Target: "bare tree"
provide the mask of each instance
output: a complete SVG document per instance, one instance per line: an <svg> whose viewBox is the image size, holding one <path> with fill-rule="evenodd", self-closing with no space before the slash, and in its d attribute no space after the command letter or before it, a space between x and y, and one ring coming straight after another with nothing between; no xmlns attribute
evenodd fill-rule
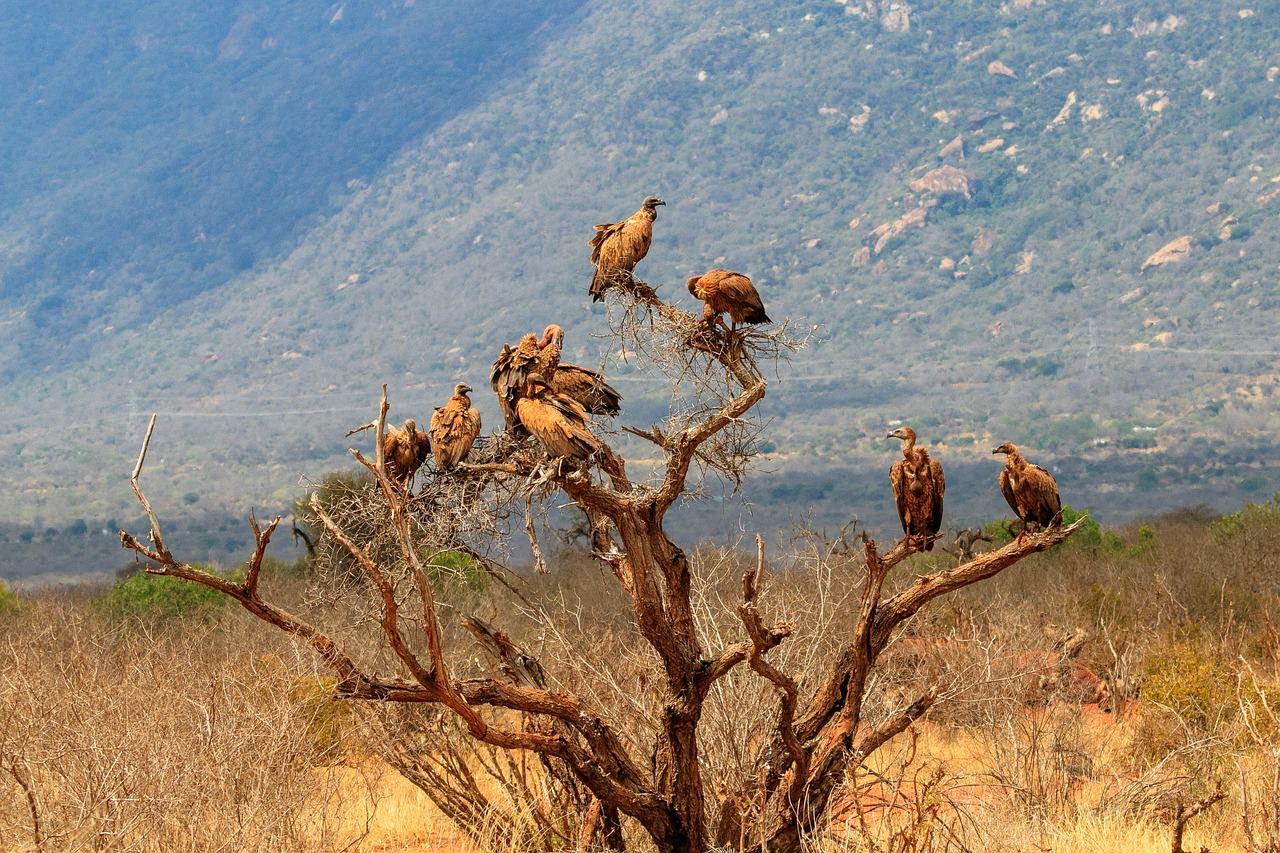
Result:
<svg viewBox="0 0 1280 853"><path fill-rule="evenodd" d="M658 447L663 461L648 477L632 478L625 459L608 442L581 466L547 458L532 441L494 435L471 462L451 473L431 475L415 497L394 486L381 453L388 405L385 392L376 425L375 461L351 451L374 476L385 517L375 533L395 539L397 558L351 534L318 500L311 506L325 533L351 555L375 604L381 644L392 660L380 662L262 597L258 584L263 555L279 518L263 529L251 516L256 548L242 581L224 579L185 563L169 552L156 516L138 484L154 419L130 481L151 523L149 544L121 531L122 543L149 561L148 571L198 582L229 595L255 616L305 641L338 676L337 694L358 701L435 704L463 723L470 738L500 750L531 751L585 792L582 843L622 849L621 816L634 819L660 850L695 853L734 843L772 851L799 851L806 836L818 830L846 773L919 718L938 698L934 688L872 725L862 717L869 677L895 631L933 599L991 577L1032 554L1060 544L1080 523L1027 535L954 568L922 576L893 595L885 595L886 577L917 549L905 540L883 554L863 535L861 602L816 688L801 692L802 673L786 673L769 662L769 653L794 635L794 622L768 622L759 599L764 550L743 577L736 612L742 633L730 642L704 636L695 617L693 564L665 530L666 516L709 472L740 486L763 427L751 414L766 392L765 371L803 343L785 323L771 332L719 330L662 301L648 285L638 282L610 292L611 327L620 345L645 368L665 372L671 387L671 414L661 425L626 430ZM477 620L466 626L488 652L496 674L463 676L450 669L431 561L443 550L461 551L495 573L493 556L475 545L477 530L488 537L523 505L526 531L541 564L532 512L560 491L588 518L593 556L608 568L627 597L635 627L659 665L660 711L645 740L621 732L610 712L581 692L555 687L537 677L538 661ZM742 788L716 798L725 805L714 816L700 752L704 708L713 686L744 664L777 694L778 707L771 735L754 744L756 772Z"/></svg>

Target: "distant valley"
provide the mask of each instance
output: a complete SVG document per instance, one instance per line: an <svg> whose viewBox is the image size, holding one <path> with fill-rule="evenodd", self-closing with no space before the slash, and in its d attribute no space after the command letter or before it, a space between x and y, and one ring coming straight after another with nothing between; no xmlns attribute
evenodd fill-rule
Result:
<svg viewBox="0 0 1280 853"><path fill-rule="evenodd" d="M500 345L554 321L566 327L566 358L606 371L626 397L620 425L650 426L665 414L666 394L608 338L605 310L587 298L591 225L627 216L649 192L666 199L639 275L686 308L685 277L722 265L752 275L772 315L813 331L810 345L771 375L763 457L736 496L713 482L680 531L693 542L759 527L777 537L800 515L833 531L852 517L888 536L896 532L887 485L889 423L911 423L948 467L948 526L972 526L1004 516L989 449L1006 438L1058 473L1065 501L1109 524L1198 503L1225 512L1278 491L1276 417L1280 178L1273 133L1280 112L1280 17L1273 5L1179 9L1110 0L1079 8L1038 2L532 3L512 18L421 0L371 8L177 10L103 4L84 22L59 11L7 12L12 39L0 76L16 97L0 107L0 350L5 378L0 464L5 480L2 578L111 569L101 529L140 517L128 481L150 413L160 413L144 479L149 497L206 560L243 560L248 508L287 514L311 483L352 464L344 432L372 418L385 382L395 418L427 418L457 380L469 381L489 430L502 423L486 379ZM647 449L616 434L625 452L640 460Z"/></svg>

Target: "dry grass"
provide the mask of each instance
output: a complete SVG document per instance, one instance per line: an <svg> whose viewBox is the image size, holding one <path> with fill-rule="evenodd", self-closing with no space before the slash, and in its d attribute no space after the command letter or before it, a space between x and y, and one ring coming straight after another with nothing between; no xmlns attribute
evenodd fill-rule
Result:
<svg viewBox="0 0 1280 853"><path fill-rule="evenodd" d="M1272 516L1221 531L1174 519L1138 549L1129 533L1118 549L1066 549L995 583L981 596L960 596L918 619L885 657L867 698L865 723L876 724L925 685L942 685L947 697L924 722L848 774L826 837L812 840L817 851L1167 851L1172 810L1222 783L1231 797L1190 822L1184 849L1275 853L1279 848L1280 772L1275 583ZM378 758L377 714L353 714L327 697L330 686L310 655L234 610L195 619L121 626L66 594L21 595L19 611L0 614L0 850L36 850L527 851L528 847L483 842L501 835L500 815L468 834L448 824L426 794ZM585 559L568 552L552 555L553 575L531 580L519 608L462 587L451 597L461 609L498 622L543 663L549 679L610 710L622 735L642 745L662 710L649 683L655 660L636 636L629 610L611 577ZM791 543L785 567L768 574L761 601L770 618L796 620L797 635L777 651L775 663L803 681L820 677L829 645L847 622L858 564L836 544L809 537ZM758 750L778 710L774 691L744 670L725 679L707 700L703 760L727 790L757 770ZM1148 676L1145 695L1120 715L1027 692L1026 656L1045 652L1054 633L1076 625L1091 633L1078 658L1100 673L1121 665ZM730 550L698 550L697 617L710 648L739 639L738 580L748 561ZM334 623L355 644L360 620L344 603L308 611L308 617ZM507 809L550 808L530 764L516 762L500 772L525 772L534 800L493 799ZM463 637L450 635L460 675L485 666ZM489 792L508 791L477 764L469 764ZM314 588L283 591L298 602L316 599ZM640 833L632 833L630 850L650 849Z"/></svg>

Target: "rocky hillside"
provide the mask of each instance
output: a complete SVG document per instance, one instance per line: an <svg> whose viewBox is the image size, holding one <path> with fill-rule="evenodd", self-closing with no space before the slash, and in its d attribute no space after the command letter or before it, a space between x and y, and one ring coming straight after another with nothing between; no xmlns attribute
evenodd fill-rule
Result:
<svg viewBox="0 0 1280 853"><path fill-rule="evenodd" d="M460 378L480 389L500 345L553 320L565 325L570 356L609 371L628 400L621 423L649 424L662 413L663 391L612 352L601 310L586 298L590 226L629 215L650 192L666 199L641 276L678 299L685 276L721 265L751 274L772 314L816 327L813 345L780 371L766 401L770 439L759 477L714 515L728 529L742 521L777 528L807 508L825 525L855 516L881 527L893 518L884 473L895 448L882 438L893 421L908 421L950 463L948 524L972 524L1001 514L989 447L1008 437L1060 472L1067 503L1100 511L1104 521L1201 501L1228 507L1275 491L1276 276L1280 170L1273 139L1280 108L1280 19L1262 5L1205 8L1107 0L1083 6L1042 2L602 3L542 33L543 47L501 81L474 89L444 123L406 142L394 158L317 206L297 199L317 189L280 176L253 206L311 205L273 257L264 252L176 303L84 322L66 333L77 352L28 366L20 344L40 313L24 295L20 265L8 268L11 363L2 454L10 520L37 528L134 513L126 481L149 412L162 413L149 468L152 500L190 517L289 505L311 481L346 463L344 431L371 418L381 383L389 384L394 417L425 416ZM163 292L171 279L103 261L116 299L131 286ZM478 393L487 425L500 423L496 405ZM23 264L46 250L28 239Z"/></svg>

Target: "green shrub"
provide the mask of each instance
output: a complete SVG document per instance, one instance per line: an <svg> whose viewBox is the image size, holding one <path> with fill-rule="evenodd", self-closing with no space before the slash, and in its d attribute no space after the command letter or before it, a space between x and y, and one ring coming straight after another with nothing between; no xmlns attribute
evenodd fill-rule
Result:
<svg viewBox="0 0 1280 853"><path fill-rule="evenodd" d="M19 608L19 603L16 597L10 589L0 580L0 615L16 612Z"/></svg>
<svg viewBox="0 0 1280 853"><path fill-rule="evenodd" d="M138 571L116 582L93 600L94 607L111 619L122 622L146 621L153 622L176 619L208 618L231 601L227 596L205 586L178 578ZM209 567L196 566L212 572Z"/></svg>
<svg viewBox="0 0 1280 853"><path fill-rule="evenodd" d="M1201 644L1188 639L1172 643L1150 655L1144 665L1143 700L1168 708L1179 717L1191 734L1208 735L1235 709L1235 675L1222 659L1212 653Z"/></svg>
<svg viewBox="0 0 1280 853"><path fill-rule="evenodd" d="M443 580L461 584L467 588L477 592L485 592L489 587L492 579L483 566L465 553L457 551L440 551L429 555L425 562L428 576L434 582Z"/></svg>
<svg viewBox="0 0 1280 853"><path fill-rule="evenodd" d="M1086 548L1096 553L1105 552L1119 552L1124 550L1124 543L1120 536L1112 532L1103 530L1093 518L1089 517L1077 532L1068 539L1064 547ZM1008 518L984 525L983 532L992 539L993 547L998 548L1013 540L1013 531L1020 529L1021 522L1016 519ZM1088 514L1088 510L1077 511L1066 505L1062 506L1062 526L1068 526Z"/></svg>
<svg viewBox="0 0 1280 853"><path fill-rule="evenodd" d="M1280 493L1267 502L1258 504L1247 503L1243 509L1231 514L1225 515L1211 523L1211 529L1218 538L1230 538L1249 530L1265 530L1276 526L1280 521Z"/></svg>
<svg viewBox="0 0 1280 853"><path fill-rule="evenodd" d="M289 691L289 697L302 713L306 722L306 742L312 751L308 757L311 764L317 766L334 764L342 758L341 748L351 724L351 707L345 702L334 697L338 679L331 676L308 676L294 679Z"/></svg>

